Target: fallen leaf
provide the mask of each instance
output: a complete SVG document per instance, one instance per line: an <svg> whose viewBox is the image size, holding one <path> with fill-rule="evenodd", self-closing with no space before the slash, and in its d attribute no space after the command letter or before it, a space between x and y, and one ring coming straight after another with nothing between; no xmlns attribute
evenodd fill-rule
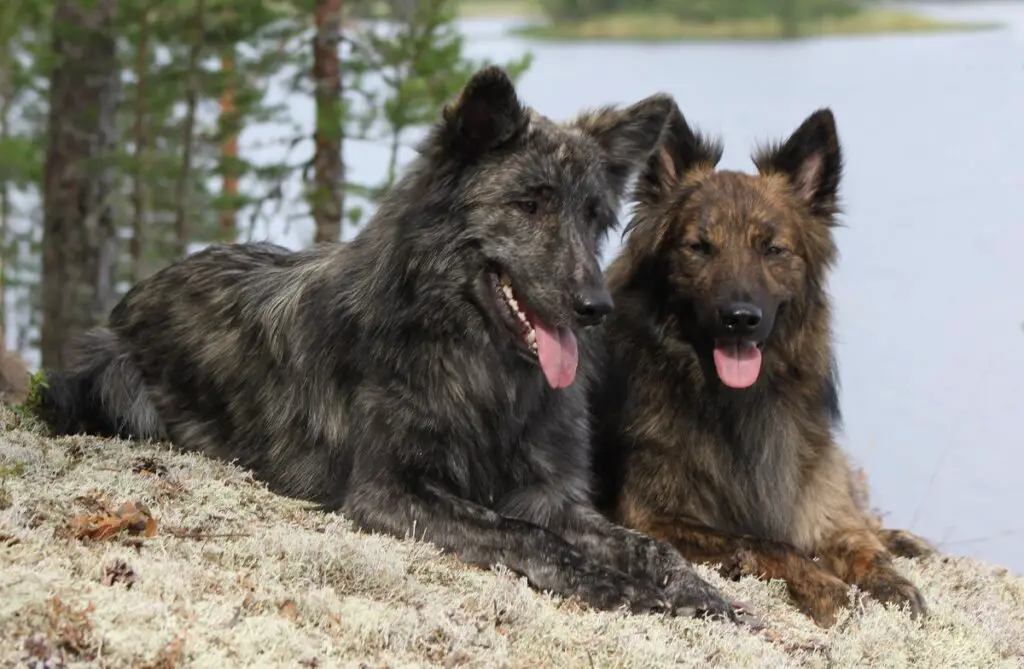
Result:
<svg viewBox="0 0 1024 669"><path fill-rule="evenodd" d="M131 535L151 537L157 533L157 523L146 506L140 502L125 502L116 512L112 513L105 509L100 512L89 515L81 515L72 519L70 528L73 536L79 539L87 538L99 541L111 538L123 531L127 531Z"/></svg>

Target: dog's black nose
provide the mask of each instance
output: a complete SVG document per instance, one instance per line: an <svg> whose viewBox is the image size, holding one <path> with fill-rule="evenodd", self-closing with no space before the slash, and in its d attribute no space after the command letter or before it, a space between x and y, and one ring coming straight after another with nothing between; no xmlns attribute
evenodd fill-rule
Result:
<svg viewBox="0 0 1024 669"><path fill-rule="evenodd" d="M614 305L610 294L602 288L589 288L577 292L574 296L574 308L578 322L585 326L599 324L613 309Z"/></svg>
<svg viewBox="0 0 1024 669"><path fill-rule="evenodd" d="M753 333L762 322L762 310L752 303L737 302L725 305L719 309L720 322L725 331L731 334L744 335Z"/></svg>

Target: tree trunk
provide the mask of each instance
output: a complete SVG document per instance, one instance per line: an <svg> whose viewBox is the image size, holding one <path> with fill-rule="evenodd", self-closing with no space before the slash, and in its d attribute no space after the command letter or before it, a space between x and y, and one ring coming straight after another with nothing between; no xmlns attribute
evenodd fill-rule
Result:
<svg viewBox="0 0 1024 669"><path fill-rule="evenodd" d="M316 115L314 164L315 182L311 204L315 223L315 243L340 241L344 205L344 166L342 156L342 91L340 54L342 0L316 0L316 32L313 46L314 56L313 75L315 86Z"/></svg>
<svg viewBox="0 0 1024 669"><path fill-rule="evenodd" d="M148 209L146 204L145 181L148 171L146 163L148 154L148 130L146 122L147 79L150 17L148 6L143 10L135 68L136 80L136 96L134 108L134 132L135 154L132 197L133 209L132 234L130 244L130 282L133 286L143 278L143 245Z"/></svg>
<svg viewBox="0 0 1024 669"><path fill-rule="evenodd" d="M64 342L104 320L115 299L114 273L118 255L116 229L112 207L113 173L109 158L114 149L116 107L119 90L119 71L113 25L118 0L60 0L55 7L53 26L53 48L56 61L51 75L47 149L44 170L43 201L41 358L43 367L51 368L62 365Z"/></svg>
<svg viewBox="0 0 1024 669"><path fill-rule="evenodd" d="M237 217L236 205L239 188L239 180L237 174L237 164L239 145L239 137L238 116L235 99L235 66L233 49L228 48L222 53L221 60L222 72L224 76L224 87L220 100L220 110L222 139L221 148L221 167L223 204L220 214L220 237L222 241L229 242L235 241Z"/></svg>
<svg viewBox="0 0 1024 669"><path fill-rule="evenodd" d="M195 131L195 124L199 93L199 60L202 53L205 34L205 0L197 0L194 22L195 33L192 37L192 44L189 54L186 88L186 114L182 130L183 154L175 190L174 253L176 258L184 257L187 253L189 239L188 218L189 183L191 179L193 147Z"/></svg>

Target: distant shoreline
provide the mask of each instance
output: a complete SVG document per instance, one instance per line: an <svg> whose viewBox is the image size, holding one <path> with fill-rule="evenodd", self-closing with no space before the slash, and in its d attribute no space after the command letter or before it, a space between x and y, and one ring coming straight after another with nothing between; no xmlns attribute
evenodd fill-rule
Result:
<svg viewBox="0 0 1024 669"><path fill-rule="evenodd" d="M459 4L459 18L468 19L531 19L544 20L544 15L537 3L532 0L462 0Z"/></svg>
<svg viewBox="0 0 1024 669"><path fill-rule="evenodd" d="M991 22L946 21L913 12L885 9L867 11L853 16L803 23L796 38L784 36L781 22L774 19L760 19L706 23L684 22L663 14L620 14L579 21L553 24L546 21L538 6L530 0L465 0L460 5L460 18L484 18L527 19L533 23L511 30L510 34L535 40L557 42L588 41L619 42L748 41L768 41L835 36L854 36L975 31L1000 28L1002 24Z"/></svg>

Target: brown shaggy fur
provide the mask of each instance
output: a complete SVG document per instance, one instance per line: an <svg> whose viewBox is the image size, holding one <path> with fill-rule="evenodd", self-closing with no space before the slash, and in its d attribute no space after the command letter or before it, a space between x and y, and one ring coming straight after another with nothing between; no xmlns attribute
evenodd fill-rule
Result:
<svg viewBox="0 0 1024 669"><path fill-rule="evenodd" d="M637 184L636 206L624 250L609 268L607 279L616 307L605 327L609 358L603 383L592 399L598 439L595 467L604 487L600 502L606 512L628 526L674 544L688 559L722 564L722 573L784 579L796 604L822 626L832 625L853 584L884 602L907 604L915 617L926 612L923 596L892 564L891 554L919 555L931 549L909 533L883 530L860 501L848 461L832 437L840 419L826 279L838 252L832 237L843 160L831 110L817 110L782 144L761 148L755 155L756 175L716 169L722 146L691 130L677 108L661 149L653 155ZM727 384L712 355L725 341L760 346L761 365L755 381L745 387ZM737 331L726 316L737 309L756 316Z"/></svg>

